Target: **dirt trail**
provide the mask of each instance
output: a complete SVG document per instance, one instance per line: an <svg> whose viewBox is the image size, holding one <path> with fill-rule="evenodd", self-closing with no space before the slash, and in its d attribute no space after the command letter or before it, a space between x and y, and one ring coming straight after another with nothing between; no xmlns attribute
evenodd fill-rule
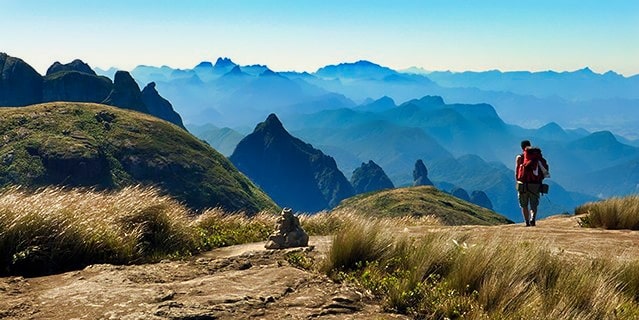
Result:
<svg viewBox="0 0 639 320"><path fill-rule="evenodd" d="M289 263L286 255L320 257L327 252L331 237L311 237L313 249L265 250L262 242L217 249L183 261L165 261L154 264L129 266L93 265L83 270L36 278L8 277L0 279L0 319L308 319L312 318L331 319L405 319L401 316L383 313L379 303L366 294L354 288L334 283L324 276L295 267ZM494 237L505 238L542 245L561 254L572 254L584 257L609 256L626 259L639 257L639 231L612 231L580 228L575 217L558 216L539 221L536 227L527 228L520 224L494 227L465 226L459 227L411 227L403 231L415 236L428 232L460 232L469 236L468 243L485 242Z"/></svg>
<svg viewBox="0 0 639 320"><path fill-rule="evenodd" d="M639 258L639 232L627 230L607 230L591 228L583 228L578 225L579 218L574 216L560 215L539 220L535 227L525 227L523 223L493 227L477 226L441 227L414 227L408 228L408 232L417 236L429 231L444 231L449 232L458 231L469 237L468 243L477 243L489 241L493 238L510 239L515 242L542 246L549 249L553 252L564 254L570 254L587 258L606 257L626 260Z"/></svg>

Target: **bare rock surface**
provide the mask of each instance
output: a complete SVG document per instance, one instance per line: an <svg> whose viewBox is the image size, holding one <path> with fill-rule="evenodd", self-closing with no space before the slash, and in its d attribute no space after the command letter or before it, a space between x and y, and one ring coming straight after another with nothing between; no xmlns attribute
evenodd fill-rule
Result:
<svg viewBox="0 0 639 320"><path fill-rule="evenodd" d="M308 319L312 318L331 319L403 319L401 316L383 313L377 301L368 295L355 288L335 283L319 273L295 267L288 262L287 255L303 255L310 258L319 257L331 241L327 236L311 239L311 247L281 250L264 250L264 243L235 246L211 251L184 261L164 261L153 264L125 266L103 265L91 265L82 270L38 278L9 277L0 279L0 319Z"/></svg>

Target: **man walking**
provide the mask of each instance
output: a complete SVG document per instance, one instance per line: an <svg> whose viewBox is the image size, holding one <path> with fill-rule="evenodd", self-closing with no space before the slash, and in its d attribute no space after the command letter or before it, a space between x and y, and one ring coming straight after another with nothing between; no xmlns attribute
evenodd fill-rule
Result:
<svg viewBox="0 0 639 320"><path fill-rule="evenodd" d="M535 226L540 194L540 189L544 178L548 173L548 165L546 161L543 157L539 148L531 147L531 143L527 140L521 141L522 154L517 155L516 160L516 178L517 182L518 198L523 217L527 226Z"/></svg>

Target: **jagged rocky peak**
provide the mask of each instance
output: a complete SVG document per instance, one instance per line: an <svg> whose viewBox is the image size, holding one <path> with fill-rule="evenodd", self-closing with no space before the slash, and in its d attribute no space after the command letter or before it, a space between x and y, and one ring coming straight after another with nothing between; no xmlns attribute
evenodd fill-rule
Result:
<svg viewBox="0 0 639 320"><path fill-rule="evenodd" d="M351 180L351 184L352 184L356 194L369 192L386 189L391 189L395 187L381 167L371 160L367 163L362 163L360 167L354 170Z"/></svg>
<svg viewBox="0 0 639 320"><path fill-rule="evenodd" d="M114 78L114 82L113 89L107 98L102 102L105 104L133 110L149 114L150 113L143 102L141 93L139 87L128 71L116 71Z"/></svg>
<svg viewBox="0 0 639 320"><path fill-rule="evenodd" d="M90 74L91 75L97 75L88 64L79 59L76 59L71 62L66 64L63 64L57 61L51 65L48 69L46 73L47 76L59 72L66 72L73 71Z"/></svg>
<svg viewBox="0 0 639 320"><path fill-rule="evenodd" d="M355 194L349 182L339 170L334 159L311 145L289 134L275 114L270 114L264 122L258 124L253 132L240 141L232 154L229 158L236 167L264 190L279 205L283 207L291 207L302 212L316 212L334 207L342 200Z"/></svg>
<svg viewBox="0 0 639 320"><path fill-rule="evenodd" d="M414 182L413 185L415 186L430 185L434 185L430 179L428 177L428 171L425 165L421 159L418 159L415 164L415 166L413 172L413 178Z"/></svg>
<svg viewBox="0 0 639 320"><path fill-rule="evenodd" d="M476 190L471 193L470 198L470 202L479 206L489 209L493 210L493 205L490 199L485 192L478 190Z"/></svg>
<svg viewBox="0 0 639 320"><path fill-rule="evenodd" d="M156 85L154 81L145 86L141 93L142 95L142 100L144 104L150 113L151 114L157 117L175 124L185 129L182 120L180 116L173 108L172 104L167 100L162 97L156 89Z"/></svg>
<svg viewBox="0 0 639 320"><path fill-rule="evenodd" d="M270 113L264 122L258 124L255 129L255 132L260 132L281 133L285 133L289 135L282 123L274 113Z"/></svg>
<svg viewBox="0 0 639 320"><path fill-rule="evenodd" d="M0 106L21 106L33 104L41 102L42 98L42 86L43 80L41 75L29 65L21 59L10 56L8 54L0 52Z"/></svg>
<svg viewBox="0 0 639 320"><path fill-rule="evenodd" d="M231 68L237 66L232 60L226 57L223 58L221 57L217 59L217 60L214 67L217 68Z"/></svg>

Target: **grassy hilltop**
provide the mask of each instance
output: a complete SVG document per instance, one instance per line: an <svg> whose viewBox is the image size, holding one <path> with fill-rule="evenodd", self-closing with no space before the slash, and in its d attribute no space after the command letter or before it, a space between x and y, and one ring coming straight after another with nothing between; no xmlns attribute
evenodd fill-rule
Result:
<svg viewBox="0 0 639 320"><path fill-rule="evenodd" d="M417 187L399 188L357 195L345 200L334 210L351 210L359 214L386 217L392 217L409 216L418 217L427 215L435 218L445 225L492 225L512 223L513 222L491 210L466 202L430 186L421 186Z"/></svg>
<svg viewBox="0 0 639 320"><path fill-rule="evenodd" d="M74 187L95 187L99 189L116 189L135 184L156 185L179 201L194 209L221 207L229 211L241 211L252 213L277 207L270 198L238 171L227 159L212 148L175 125L148 115L98 104L85 103L55 102L19 108L0 108L0 186L17 185L32 187L59 185Z"/></svg>

